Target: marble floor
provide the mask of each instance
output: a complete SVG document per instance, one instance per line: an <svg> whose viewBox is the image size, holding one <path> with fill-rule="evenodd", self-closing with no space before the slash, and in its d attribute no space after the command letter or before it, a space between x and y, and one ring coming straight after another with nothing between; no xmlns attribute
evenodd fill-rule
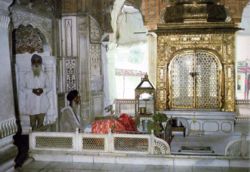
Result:
<svg viewBox="0 0 250 172"><path fill-rule="evenodd" d="M138 165L116 164L101 164L81 163L77 163L55 162L43 162L35 161L37 162L32 162L26 165L19 169L16 170L19 172L250 172L250 169L244 168L233 168L211 167L196 167L188 166L190 167L178 166L162 166L142 165Z"/></svg>
<svg viewBox="0 0 250 172"><path fill-rule="evenodd" d="M211 155L224 155L225 151L225 148L229 142L238 138L239 139L240 139L242 134L243 135L249 136L250 134L250 121L244 121L242 122L236 122L235 127L234 133L233 133L226 135L208 135L194 136L190 136L184 137L181 135L174 136L174 137L171 143L171 153L174 154L186 154L181 152L180 151L182 146L201 146L211 147L211 149L215 152Z"/></svg>
<svg viewBox="0 0 250 172"><path fill-rule="evenodd" d="M224 155L226 145L230 142L229 141L233 139L235 137L229 136L189 136L184 138L184 137L179 136L175 136L172 141L171 144L171 153L174 154L185 154L184 152L180 151L182 146L191 146L189 147L195 146L199 146L210 147L213 152L214 150L214 153L210 155ZM194 151L193 153L195 153Z"/></svg>

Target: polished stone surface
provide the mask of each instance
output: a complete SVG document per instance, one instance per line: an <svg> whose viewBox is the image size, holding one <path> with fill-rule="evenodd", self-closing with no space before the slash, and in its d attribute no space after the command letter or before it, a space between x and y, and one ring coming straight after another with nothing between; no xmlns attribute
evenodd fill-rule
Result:
<svg viewBox="0 0 250 172"><path fill-rule="evenodd" d="M172 141L171 144L171 153L174 154L182 154L182 152L180 152L182 146L197 146L212 147L210 148L214 151L214 155L224 155L225 151L225 148L230 140L233 140L234 137L232 136L223 136L217 135L219 136L190 136L186 137L180 136L175 136Z"/></svg>
<svg viewBox="0 0 250 172"><path fill-rule="evenodd" d="M229 142L234 140L241 139L242 134L243 135L248 136L250 135L250 122L246 121L242 121L242 122L237 121L235 125L235 129L234 133L223 135L217 134L219 135L200 135L183 137L182 135L175 135L171 143L171 153L174 154L182 154L182 152L179 152L182 146L209 146L214 152L213 156L214 155L224 155L226 146Z"/></svg>
<svg viewBox="0 0 250 172"><path fill-rule="evenodd" d="M186 172L250 172L250 169L246 168L233 168L211 167L195 167L191 166L187 167L175 166L163 166L141 165L132 165L124 164L120 165L116 164L103 164L81 163L74 163L52 162L46 162L36 161L23 166L22 168L16 171L23 172L76 172L133 172Z"/></svg>
<svg viewBox="0 0 250 172"><path fill-rule="evenodd" d="M166 111L162 112L164 113L169 117L177 118L178 121L182 123L182 124L186 129L185 133L187 134L185 135L193 135L192 131L201 133L206 135L223 134L221 135L233 133L234 131L234 121L236 113L232 112L211 111L181 111L175 110L177 111Z"/></svg>

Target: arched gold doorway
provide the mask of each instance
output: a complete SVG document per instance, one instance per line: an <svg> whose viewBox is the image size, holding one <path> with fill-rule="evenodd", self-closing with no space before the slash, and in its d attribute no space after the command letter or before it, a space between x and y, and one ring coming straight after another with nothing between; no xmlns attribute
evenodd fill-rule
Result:
<svg viewBox="0 0 250 172"><path fill-rule="evenodd" d="M217 56L209 51L201 50L187 50L176 54L170 63L169 70L169 87L170 93L170 109L202 109L217 110L221 108L221 71L222 69L221 64Z"/></svg>

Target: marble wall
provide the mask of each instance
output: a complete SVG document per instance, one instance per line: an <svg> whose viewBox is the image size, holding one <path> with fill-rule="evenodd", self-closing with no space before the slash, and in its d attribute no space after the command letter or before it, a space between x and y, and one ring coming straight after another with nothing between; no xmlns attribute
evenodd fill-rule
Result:
<svg viewBox="0 0 250 172"><path fill-rule="evenodd" d="M13 58L13 62L16 66L11 70L15 71L18 99L19 114L20 116L23 134L26 134L30 131L29 116L23 113L24 112L22 108L24 107L21 100L24 98L22 94L20 94L20 82L22 79L24 73L30 70L30 58L33 53L41 53L40 55L43 57L45 69L49 76L53 86L53 90L49 96L50 98L50 108L45 119L46 124L52 123L56 121L58 114L57 109L57 87L56 83L57 79L56 74L56 65L57 67L56 60L58 43L54 35L59 34L54 32L59 27L56 27L58 19L57 20L56 15L53 10L56 8L54 3L50 5L51 1L47 1L47 4L41 1L36 1L28 2L20 0L15 2L10 8L12 21L13 33Z"/></svg>
<svg viewBox="0 0 250 172"><path fill-rule="evenodd" d="M14 165L14 159L17 154L17 148L13 145L13 141L12 137L16 132L17 130L15 122L15 115L14 104L13 89L12 78L11 61L10 48L9 25L10 21L8 8L12 1L13 0L0 0L0 38L1 36L0 43L0 62L1 66L0 71L0 98L1 96L0 103L0 157L6 157L3 159L1 158L0 171L5 171L13 169Z"/></svg>
<svg viewBox="0 0 250 172"><path fill-rule="evenodd" d="M14 108L13 89L12 81L11 66L10 50L9 43L9 31L8 29L10 18L7 16L0 15L0 33L1 37L0 42L0 62L1 66L0 71L0 78L1 82L0 87L0 98L1 96L0 103L0 121L3 120L8 119L15 116Z"/></svg>
<svg viewBox="0 0 250 172"><path fill-rule="evenodd" d="M75 89L79 90L81 97L81 115L86 122L91 120L97 115L102 115L103 111L103 83L101 49L101 44L102 32L98 23L92 16L84 16L80 15L76 16L67 15L62 17L61 24L61 39L62 43L61 48L61 56L60 60L62 64L60 67L60 72L62 77L59 84L61 88L60 92L64 92L66 96L69 91ZM65 107L67 104L67 100L66 102Z"/></svg>
<svg viewBox="0 0 250 172"><path fill-rule="evenodd" d="M24 26L31 26L35 29L38 29L41 34L42 34L44 38L43 43L47 42L46 43L44 50L52 53L53 51L53 46L55 42L53 42L53 18L49 16L44 16L40 14L35 13L35 9L31 9L23 8L23 7L16 4L11 8L12 16L11 15L14 29L16 29L20 27L21 25ZM29 52L29 53L33 53L34 51L33 52Z"/></svg>

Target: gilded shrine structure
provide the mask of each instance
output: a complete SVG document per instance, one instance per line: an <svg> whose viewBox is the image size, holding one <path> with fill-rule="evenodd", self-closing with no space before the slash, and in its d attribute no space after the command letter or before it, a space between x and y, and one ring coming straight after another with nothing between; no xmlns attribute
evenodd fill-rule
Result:
<svg viewBox="0 0 250 172"><path fill-rule="evenodd" d="M228 21L228 17L225 9L223 5L216 4L214 0L177 0L171 5L166 7L163 19L164 23L158 24L156 32L157 36L157 51L158 55L157 59L156 110L165 112L168 116L177 117L189 132L196 131L200 133L231 133L234 129L235 101L235 32L239 29L232 21Z"/></svg>

